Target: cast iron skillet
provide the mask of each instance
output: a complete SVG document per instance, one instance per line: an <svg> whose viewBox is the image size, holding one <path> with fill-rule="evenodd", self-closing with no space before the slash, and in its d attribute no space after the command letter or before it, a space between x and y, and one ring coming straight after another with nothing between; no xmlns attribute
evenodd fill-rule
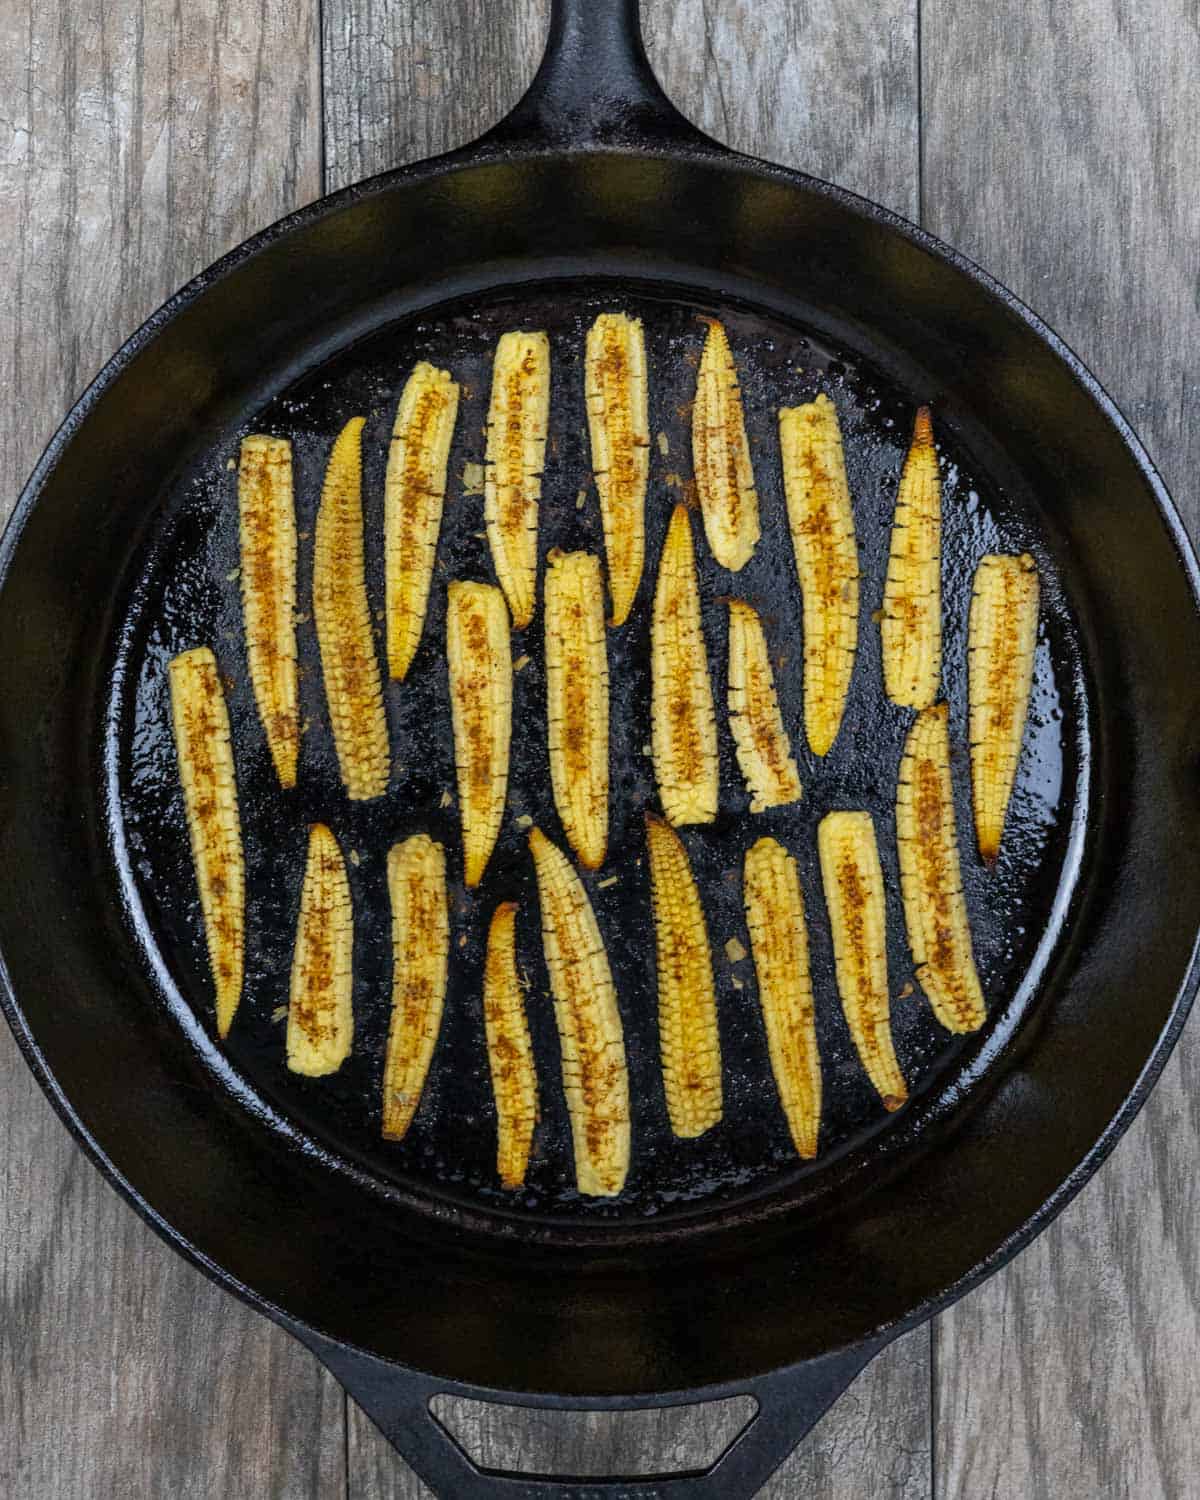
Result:
<svg viewBox="0 0 1200 1500"><path fill-rule="evenodd" d="M1200 901L1189 855L1200 803L1195 761L1200 641L1195 562L1165 491L1129 428L1077 359L1009 293L924 233L838 189L728 152L694 131L665 100L645 65L633 0L556 0L546 61L517 111L475 146L342 192L264 231L179 293L108 364L53 440L21 499L0 556L0 763L3 767L0 933L8 1021L54 1105L105 1173L173 1246L314 1349L433 1488L443 1495L750 1495L877 1350L990 1274L1051 1220L1103 1160L1156 1079L1191 1004ZM592 886L625 1005L638 1109L638 1166L624 1199L592 1205L572 1194L537 937L524 929L546 1113L528 1192L506 1200L490 1179L491 1128L478 1027L479 931L491 900L514 891L533 909L519 827L509 826L477 902L455 889L456 974L429 1096L406 1143L383 1147L372 1114L386 1004L386 929L378 880L386 842L419 825L438 830L456 861L440 656L440 586L413 681L388 699L398 765L392 796L360 816L340 804L315 678L300 790L291 804L273 792L238 653L228 463L241 433L263 425L295 437L304 527L333 431L355 409L369 414L368 494L376 507L383 439L400 382L418 351L452 362L472 387L454 456L441 577L486 567L477 504L456 477L477 452L487 354L502 326L549 326L556 351L556 447L547 470L543 544L597 544L583 448L577 345L597 307L625 305L645 315L665 454L656 456L650 503L651 576L672 493L687 472L685 402L701 314L725 317L740 355L768 535L782 527L773 407L830 388L843 408L865 568L861 663L840 747L823 767L806 760L802 808L749 828L724 744L722 822L689 838L718 947L739 929L735 872L749 835L770 826L796 848L809 897L829 1101L822 1158L802 1169L788 1151L769 1085L748 964L720 965L728 1119L698 1146L670 1142L658 1091L637 812L653 795L645 759L645 585L633 626L611 636L617 694L615 886ZM964 854L991 1014L980 1037L949 1046L918 996L901 999L907 960L898 910L890 911L896 1027L914 1099L888 1120L863 1087L836 1007L812 844L816 818L834 804L872 808L895 895L890 806L906 717L880 704L874 607L907 422L921 399L934 401L947 480L947 688L963 744L964 605L974 560L990 546L1033 549L1046 587L1034 714L1005 857L993 876ZM217 1048L163 718L162 663L172 650L211 638L229 675L251 870L251 982L228 1049ZM428 1411L440 1390L541 1407L666 1405L751 1391L760 1413L713 1469L627 1482L507 1477L475 1468ZM273 1020L294 912L304 820L327 815L356 852L358 1046L345 1074L323 1091L287 1077ZM519 721L530 740L512 806L553 826L537 758L541 667L533 629ZM736 587L758 601L786 647L798 628L794 579L768 547ZM722 578L705 562L706 627L720 685Z"/></svg>

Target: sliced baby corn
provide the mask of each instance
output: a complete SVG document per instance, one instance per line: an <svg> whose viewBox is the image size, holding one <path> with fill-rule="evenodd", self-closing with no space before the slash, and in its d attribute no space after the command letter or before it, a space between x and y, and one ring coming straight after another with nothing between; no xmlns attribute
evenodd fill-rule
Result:
<svg viewBox="0 0 1200 1500"><path fill-rule="evenodd" d="M361 495L361 433L365 420L359 416L348 421L335 443L329 460L315 530L313 573L313 609L330 720L343 783L350 800L368 800L385 794L389 772L389 747L380 673L376 656L364 574L364 546Z"/></svg>
<svg viewBox="0 0 1200 1500"><path fill-rule="evenodd" d="M517 629L530 623L535 609L539 502L548 424L550 383L549 340L544 332L511 331L499 338L494 361L485 458L485 521L495 567Z"/></svg>
<svg viewBox="0 0 1200 1500"><path fill-rule="evenodd" d="M520 1188L525 1181L534 1130L539 1117L538 1086L523 992L516 965L515 940L516 902L498 904L490 923L484 974L483 1003L490 1070L497 1113L497 1169L503 1187L510 1189Z"/></svg>
<svg viewBox="0 0 1200 1500"><path fill-rule="evenodd" d="M561 1047L563 1081L572 1131L578 1191L589 1196L614 1196L622 1190L630 1162L630 1105L623 1030L610 968L595 916L583 886L564 854L535 827L528 836L538 886L544 948Z"/></svg>
<svg viewBox="0 0 1200 1500"><path fill-rule="evenodd" d="M652 713L652 754L661 801L668 820L675 825L713 822L718 806L719 774L714 703L703 636L695 560L687 508L677 505L672 516L659 567L651 625Z"/></svg>
<svg viewBox="0 0 1200 1500"><path fill-rule="evenodd" d="M452 717L464 851L464 879L469 888L478 885L498 836L506 800L511 732L512 666L508 612L500 590L488 584L458 581L448 585L447 642Z"/></svg>
<svg viewBox="0 0 1200 1500"><path fill-rule="evenodd" d="M350 1052L353 1038L352 981L353 922L351 894L345 866L336 838L327 826L318 823L311 826L291 973L287 1031L287 1065L291 1071L308 1076L321 1076L336 1072Z"/></svg>
<svg viewBox="0 0 1200 1500"><path fill-rule="evenodd" d="M822 1075L815 1028L815 1015L804 904L795 861L775 839L762 837L747 851L744 863L744 901L772 1069L780 1099L796 1151L804 1159L817 1155L822 1097Z"/></svg>
<svg viewBox="0 0 1200 1500"><path fill-rule="evenodd" d="M227 1036L241 997L244 959L244 865L234 764L227 709L214 654L204 646L177 655L168 665L173 729L194 866L215 990L217 1027L221 1039Z"/></svg>
<svg viewBox="0 0 1200 1500"><path fill-rule="evenodd" d="M595 870L603 862L607 845L609 776L609 694L603 588L599 559L584 552L566 554L551 552L545 582L545 650L549 759L555 803L572 849L585 867Z"/></svg>
<svg viewBox="0 0 1200 1500"><path fill-rule="evenodd" d="M718 564L732 571L740 570L752 555L760 537L759 513L737 374L726 333L721 323L711 320L698 372L692 427L694 472L709 547Z"/></svg>
<svg viewBox="0 0 1200 1500"><path fill-rule="evenodd" d="M440 1028L447 978L449 930L444 851L441 845L419 833L394 846L389 852L387 874L392 916L393 972L391 1017L384 1073L382 1131L385 1138L399 1140L405 1136L419 1103Z"/></svg>
<svg viewBox="0 0 1200 1500"><path fill-rule="evenodd" d="M248 666L257 706L279 782L286 789L296 783L299 738L296 635L295 628L297 539L293 494L292 447L287 440L264 435L250 435L241 442L238 478L241 586Z"/></svg>
<svg viewBox="0 0 1200 1500"><path fill-rule="evenodd" d="M779 411L784 482L790 526L803 603L805 724L812 753L825 756L834 743L840 727L857 648L859 597L859 567L852 510L836 408L824 393L810 403Z"/></svg>
<svg viewBox="0 0 1200 1500"><path fill-rule="evenodd" d="M612 609L610 624L617 627L626 621L641 581L645 544L645 497L649 466L648 383L642 322L620 312L600 314L588 332L586 348L586 394L593 469L599 496Z"/></svg>
<svg viewBox="0 0 1200 1500"><path fill-rule="evenodd" d="M937 696L941 669L941 486L929 408L924 406L917 410L910 449L901 476L891 536L890 554L881 619L882 655L885 690L891 700L900 705L923 710L932 704Z"/></svg>
<svg viewBox="0 0 1200 1500"><path fill-rule="evenodd" d="M722 1118L721 1058L711 953L703 909L684 846L671 825L651 814L645 815L656 941L660 1048L668 1113L673 1133L682 1138L698 1137Z"/></svg>
<svg viewBox="0 0 1200 1500"><path fill-rule="evenodd" d="M985 555L977 569L969 618L968 646L971 760L977 840L981 856L990 864L997 858L1024 734L1036 647L1039 600L1039 582L1034 559L1029 555Z"/></svg>
<svg viewBox="0 0 1200 1500"><path fill-rule="evenodd" d="M886 920L883 880L872 819L868 813L841 811L828 814L819 824L818 843L824 892L832 930L838 987L847 1023L866 1073L889 1111L899 1108L907 1099L907 1087L897 1061L891 1033L886 948Z"/></svg>
<svg viewBox="0 0 1200 1500"><path fill-rule="evenodd" d="M801 783L782 720L762 623L755 609L744 601L730 600L728 703L738 762L751 799L751 813L797 801L801 795Z"/></svg>
<svg viewBox="0 0 1200 1500"><path fill-rule="evenodd" d="M404 680L421 639L444 504L448 458L456 420L460 389L449 373L423 361L415 365L402 394L394 421L385 482L384 540L385 558L387 650L390 677Z"/></svg>
<svg viewBox="0 0 1200 1500"><path fill-rule="evenodd" d="M958 1034L979 1029L986 1017L983 995L975 966L959 862L951 775L947 704L941 703L921 711L910 731L900 769L896 809L897 841L906 924L918 979L940 1023Z"/></svg>

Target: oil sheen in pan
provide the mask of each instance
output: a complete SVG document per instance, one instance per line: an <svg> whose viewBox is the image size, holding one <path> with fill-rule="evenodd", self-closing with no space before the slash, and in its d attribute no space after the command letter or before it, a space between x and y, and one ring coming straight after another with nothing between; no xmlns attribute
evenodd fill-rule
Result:
<svg viewBox="0 0 1200 1500"><path fill-rule="evenodd" d="M877 624L897 482L921 390L898 390L861 362L758 310L572 284L526 289L391 325L315 370L238 429L168 496L120 635L109 750L130 877L176 994L213 1036L211 988L169 728L165 664L177 650L211 641L228 684L248 868L248 942L245 992L226 1052L249 1087L325 1150L417 1193L525 1215L635 1222L757 1197L819 1175L891 1126L857 1059L837 1000L816 849L816 823L830 808L865 807L874 815L888 887L889 961L896 1048L913 1095L944 1090L970 1068L1045 960L1050 914L1064 911L1086 775L1086 717L1077 636L1031 505L993 490L940 428L944 483L944 685L950 704L960 845L976 950L991 1015L981 1038L953 1039L937 1025L913 977L899 898L893 809L897 769L911 715L884 700ZM478 892L463 889L444 650L445 585L455 577L491 578L480 483L492 348L505 327L547 328L552 342L552 416L541 511L541 547L604 549L586 436L582 356L586 328L598 311L621 307L644 318L649 356L652 443L645 576L629 623L608 635L612 689L610 846L605 866L586 880L608 948L624 1017L634 1108L632 1172L620 1199L588 1200L577 1194L526 834L531 819L559 840L545 752L542 614L512 642L517 661L510 802L500 840ZM708 916L716 972L725 1079L725 1119L699 1141L677 1141L669 1132L659 1071L653 942L641 812L656 801L649 747L648 607L670 508L690 491L690 408L706 316L725 321L739 365L764 533L753 561L736 576L715 566L695 526L708 650L721 722L721 813L716 825L684 832ZM387 448L397 397L413 362L424 357L449 368L464 387L429 615L407 682L386 686L394 772L386 799L353 805L342 794L326 716L310 607L311 533L330 441L349 416L363 414L369 591L382 637L381 505ZM823 391L836 399L843 424L863 572L859 654L842 733L824 762L809 755L802 728L801 605L788 535L776 436L777 409ZM303 733L298 789L279 791L249 688L240 626L235 455L247 430L283 434L293 440L300 549L299 631ZM973 567L987 550L1033 551L1041 571L1043 600L1029 729L998 869L988 874L974 850L966 743L966 621ZM825 1092L820 1158L806 1166L794 1157L771 1079L741 903L741 859L749 843L769 831L796 854L806 897ZM419 829L445 842L452 881L451 972L444 1021L424 1098L404 1143L379 1139L381 1073L389 1014L390 934L385 869L389 845ZM335 1076L312 1080L287 1072L283 1020L307 824L328 821L348 858L356 920L353 1054ZM541 1118L525 1190L503 1193L494 1174L495 1126L483 1037L480 976L487 919L500 899L520 901L519 948L541 1085ZM750 816L724 714L727 597L733 592L758 606L765 623L805 791L799 805Z"/></svg>

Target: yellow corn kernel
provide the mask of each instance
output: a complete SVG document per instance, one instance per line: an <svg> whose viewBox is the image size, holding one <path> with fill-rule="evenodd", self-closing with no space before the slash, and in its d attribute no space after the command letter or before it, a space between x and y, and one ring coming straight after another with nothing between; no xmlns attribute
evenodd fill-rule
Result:
<svg viewBox="0 0 1200 1500"><path fill-rule="evenodd" d="M737 374L726 333L721 323L711 320L698 371L692 426L694 471L708 545L716 561L728 570L739 571L753 554L760 537L759 512Z"/></svg>
<svg viewBox="0 0 1200 1500"><path fill-rule="evenodd" d="M518 975L515 948L516 902L499 903L490 922L484 975L483 1002L490 1071L497 1114L497 1170L503 1187L514 1190L524 1185L534 1131L539 1117L538 1086L522 986Z"/></svg>
<svg viewBox="0 0 1200 1500"><path fill-rule="evenodd" d="M594 870L603 863L607 845L609 776L609 694L603 590L599 560L586 552L566 554L551 552L545 583L545 650L549 759L555 803L570 845L584 866Z"/></svg>
<svg viewBox="0 0 1200 1500"><path fill-rule="evenodd" d="M612 607L611 624L617 627L626 621L637 593L643 569L645 545L645 498L649 466L648 383L642 320L619 313L600 314L589 330L586 347L586 393L593 470L599 496Z"/></svg>
<svg viewBox="0 0 1200 1500"><path fill-rule="evenodd" d="M535 610L539 505L549 413L550 377L549 340L544 332L511 331L500 337L494 360L485 460L485 521L494 564L517 629L528 626Z"/></svg>
<svg viewBox="0 0 1200 1500"><path fill-rule="evenodd" d="M403 1140L418 1107L439 1033L447 980L449 929L444 852L441 845L419 833L394 846L389 852L387 874L392 916L393 972L391 1017L384 1074L382 1135L391 1140Z"/></svg>
<svg viewBox="0 0 1200 1500"><path fill-rule="evenodd" d="M352 982L353 920L351 894L345 866L336 838L327 826L318 823L311 826L291 973L287 1029L287 1064L290 1071L309 1076L321 1076L336 1072L350 1053L353 1039Z"/></svg>
<svg viewBox="0 0 1200 1500"><path fill-rule="evenodd" d="M801 797L801 782L782 719L762 623L753 607L741 600L730 600L728 703L738 762L751 799L751 813L794 802Z"/></svg>
<svg viewBox="0 0 1200 1500"><path fill-rule="evenodd" d="M479 884L498 836L506 800L511 732L512 666L508 613L500 590L488 584L456 581L448 587L447 640L451 704L464 849L464 879L469 888Z"/></svg>
<svg viewBox="0 0 1200 1500"><path fill-rule="evenodd" d="M940 476L929 408L922 405L916 414L912 442L901 476L891 537L890 557L881 618L882 657L885 688L890 699L899 705L920 709L928 708L937 698L941 669L941 507Z"/></svg>

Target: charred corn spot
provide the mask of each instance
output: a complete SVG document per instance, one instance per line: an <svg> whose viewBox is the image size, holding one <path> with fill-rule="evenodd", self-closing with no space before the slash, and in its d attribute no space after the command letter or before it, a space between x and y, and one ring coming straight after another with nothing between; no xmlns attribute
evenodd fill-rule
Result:
<svg viewBox="0 0 1200 1500"><path fill-rule="evenodd" d="M587 868L596 869L604 860L607 844L609 777L609 704L603 590L599 560L588 553L551 553L545 584L545 647L549 758L555 803L572 849Z"/></svg>
<svg viewBox="0 0 1200 1500"><path fill-rule="evenodd" d="M561 1046L563 1083L572 1131L578 1191L589 1196L613 1196L622 1191L630 1160L630 1105L623 1030L610 969L595 916L583 886L565 856L536 827L528 834L539 894L544 949Z"/></svg>
<svg viewBox="0 0 1200 1500"><path fill-rule="evenodd" d="M886 951L886 921L883 880L873 824L869 812L836 812L828 814L819 824L818 841L822 878L833 938L837 981L845 1017L864 1069L888 1110L898 1109L907 1099L907 1087L897 1062L891 1032Z"/></svg>
<svg viewBox="0 0 1200 1500"><path fill-rule="evenodd" d="M392 914L393 973L391 1018L384 1073L382 1132L385 1138L399 1140L405 1136L420 1101L441 1024L447 976L449 929L444 853L441 845L419 833L394 846L389 853L387 875Z"/></svg>
<svg viewBox="0 0 1200 1500"><path fill-rule="evenodd" d="M348 421L335 443L328 463L315 530L313 573L313 609L330 720L343 782L350 800L368 800L385 794L389 770L389 746L380 672L376 657L365 583L363 523L361 496L361 433L365 420L359 416Z"/></svg>
<svg viewBox="0 0 1200 1500"><path fill-rule="evenodd" d="M677 1137L698 1137L722 1118L721 1058L710 944L702 905L683 843L669 824L648 813L646 826L657 954L659 1035L664 1084L670 1124Z"/></svg>
<svg viewBox="0 0 1200 1500"><path fill-rule="evenodd" d="M883 671L886 692L895 704L920 709L930 707L937 695L941 670L941 509L940 476L929 407L920 407L916 415L912 441L901 476L891 536L890 554L881 621Z"/></svg>
<svg viewBox="0 0 1200 1500"><path fill-rule="evenodd" d="M291 973L287 1031L287 1065L292 1072L319 1077L336 1071L350 1053L353 1037L352 982L353 914L347 871L336 839L328 827L319 823L311 826Z"/></svg>
<svg viewBox="0 0 1200 1500"><path fill-rule="evenodd" d="M694 552L688 513L681 504L673 512L659 567L651 627L652 713L652 752L661 801L668 820L675 825L712 822L717 813L719 773L714 705L703 634Z"/></svg>
<svg viewBox="0 0 1200 1500"><path fill-rule="evenodd" d="M173 729L194 867L215 991L217 1027L221 1039L227 1036L241 997L244 957L244 864L234 763L227 710L214 654L204 646L177 655L168 665Z"/></svg>
<svg viewBox="0 0 1200 1500"><path fill-rule="evenodd" d="M586 349L586 394L593 470L600 502L612 607L611 624L618 627L627 619L641 581L645 544L645 496L649 466L648 383L642 322L620 313L604 313L597 318L588 333Z"/></svg>
<svg viewBox="0 0 1200 1500"><path fill-rule="evenodd" d="M448 372L422 361L414 367L399 402L392 433L385 484L385 514L384 525L387 645L390 676L401 680L406 676L422 636L444 502L449 452L455 426L460 390Z"/></svg>
<svg viewBox="0 0 1200 1500"><path fill-rule="evenodd" d="M295 630L297 538L293 494L292 450L288 440L253 434L242 440L238 476L241 588L248 666L257 706L280 785L291 789L296 783L299 738L296 635Z"/></svg>
<svg viewBox="0 0 1200 1500"><path fill-rule="evenodd" d="M501 592L491 585L459 581L448 587L447 642L453 731L464 846L464 879L470 888L480 881L498 836L506 801L511 731L512 671L508 613Z"/></svg>
<svg viewBox="0 0 1200 1500"><path fill-rule="evenodd" d="M825 756L834 743L840 727L857 649L859 598L859 568L853 517L836 408L824 393L811 403L779 411L784 486L803 607L805 724L812 753Z"/></svg>
<svg viewBox="0 0 1200 1500"><path fill-rule="evenodd" d="M489 927L483 990L483 1003L490 1069L497 1114L497 1169L502 1185L512 1190L524 1184L534 1130L539 1116L537 1079L522 989L516 965L515 942L516 902L498 904Z"/></svg>
<svg viewBox="0 0 1200 1500"><path fill-rule="evenodd" d="M815 1027L815 1015L804 904L795 859L773 838L762 837L747 851L744 863L744 901L772 1070L796 1152L804 1159L817 1155L822 1096L822 1074Z"/></svg>
<svg viewBox="0 0 1200 1500"><path fill-rule="evenodd" d="M719 565L737 572L751 558L760 537L758 506L737 374L726 333L720 322L711 321L698 371L692 430L695 479L709 547Z"/></svg>
<svg viewBox="0 0 1200 1500"><path fill-rule="evenodd" d="M728 696L730 720L739 766L751 797L751 813L797 801L801 795L801 783L782 720L762 622L753 607L739 599L730 601Z"/></svg>
<svg viewBox="0 0 1200 1500"><path fill-rule="evenodd" d="M546 333L513 331L501 336L495 355L488 422L484 482L486 527L497 575L518 629L528 625L534 613L536 588L538 512L548 424L550 381L549 342Z"/></svg>
<svg viewBox="0 0 1200 1500"><path fill-rule="evenodd" d="M917 976L940 1023L958 1034L977 1030L985 1019L984 999L974 961L959 861L951 776L947 705L942 703L921 711L910 731L900 769L896 808L897 840L906 923Z"/></svg>

